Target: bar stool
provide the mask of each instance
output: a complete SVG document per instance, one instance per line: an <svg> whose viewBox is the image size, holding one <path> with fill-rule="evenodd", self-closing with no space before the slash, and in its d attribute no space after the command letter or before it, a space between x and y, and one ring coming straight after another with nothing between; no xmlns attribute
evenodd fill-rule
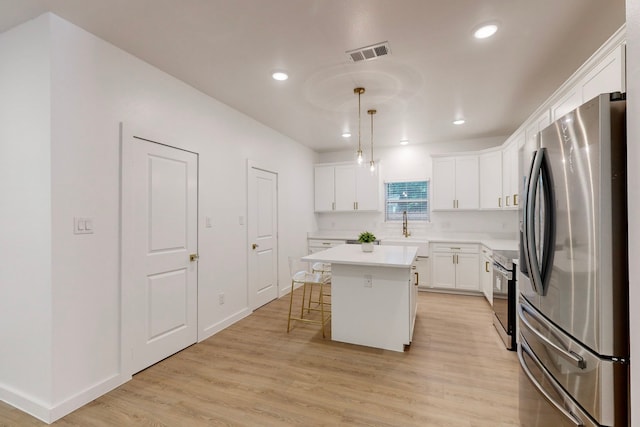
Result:
<svg viewBox="0 0 640 427"><path fill-rule="evenodd" d="M330 319L331 315L330 310L325 308L325 296L324 292L326 286L330 285L330 275L320 271L314 271L313 266L297 257L289 257L289 265L292 282L291 287L287 331L290 332L292 320L299 321L307 323L320 324L323 338L326 338L325 327L325 323ZM292 316L293 304L293 296L296 286L302 286L302 298L299 318ZM319 289L319 295L316 305L312 308L310 302L314 287ZM311 312L320 312L320 319L311 317ZM309 295L307 300L307 291ZM307 312L305 318L305 311Z"/></svg>
<svg viewBox="0 0 640 427"><path fill-rule="evenodd" d="M313 273L322 273L325 277L328 276L328 283L325 283L322 294L318 293L318 299L313 301L312 290L314 289L310 289L309 297L308 302L308 313L311 307L312 300L318 307L320 301L320 297L324 298L324 306L330 306L331 304L330 299L331 295L330 291L331 287L331 263L315 262L311 268Z"/></svg>

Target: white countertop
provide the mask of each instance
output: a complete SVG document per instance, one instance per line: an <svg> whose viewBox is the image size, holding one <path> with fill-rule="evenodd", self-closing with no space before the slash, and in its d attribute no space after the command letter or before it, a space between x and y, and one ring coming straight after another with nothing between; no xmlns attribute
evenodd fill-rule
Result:
<svg viewBox="0 0 640 427"><path fill-rule="evenodd" d="M481 244L493 250L519 250L519 241L516 239L496 239L480 233L454 233L450 236L438 233L438 234L419 236L412 236L406 239L402 236L388 236L382 235L379 238L384 246L385 241L397 242L404 240L407 242L415 241L416 245L427 244L433 242L443 242L447 243L452 242ZM308 232L308 239L345 240L357 239L357 233L333 231Z"/></svg>
<svg viewBox="0 0 640 427"><path fill-rule="evenodd" d="M311 254L301 258L306 261L321 262L336 264L345 264L384 267L407 268L411 267L417 255L418 247L410 246L386 246L374 245L374 252L363 252L361 246L357 244L342 244L329 249Z"/></svg>

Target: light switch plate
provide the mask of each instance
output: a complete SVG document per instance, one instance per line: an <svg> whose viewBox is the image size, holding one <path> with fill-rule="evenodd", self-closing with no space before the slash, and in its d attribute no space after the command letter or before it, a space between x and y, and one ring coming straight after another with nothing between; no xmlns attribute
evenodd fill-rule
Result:
<svg viewBox="0 0 640 427"><path fill-rule="evenodd" d="M74 234L93 234L94 232L93 219L84 217L74 217Z"/></svg>

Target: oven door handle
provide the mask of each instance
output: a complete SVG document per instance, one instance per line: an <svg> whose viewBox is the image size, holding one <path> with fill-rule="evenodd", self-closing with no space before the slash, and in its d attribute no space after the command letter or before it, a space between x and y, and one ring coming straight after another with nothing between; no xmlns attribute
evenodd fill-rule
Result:
<svg viewBox="0 0 640 427"><path fill-rule="evenodd" d="M531 332L540 340L562 357L573 363L577 367L582 370L586 369L586 361L580 356L566 349L562 348L550 340L537 330L533 326L526 318L524 311L540 322L536 314L522 304L518 304L518 315L521 321L527 328Z"/></svg>
<svg viewBox="0 0 640 427"><path fill-rule="evenodd" d="M556 380L549 374L536 357L526 341L522 338L517 353L521 367L528 378L542 395L558 410L577 427L581 427L585 425L578 417L568 410L555 400L553 398L535 378L524 360L523 352L527 354L538 366L543 374L555 390L566 400L571 399L569 395L559 386L556 384Z"/></svg>

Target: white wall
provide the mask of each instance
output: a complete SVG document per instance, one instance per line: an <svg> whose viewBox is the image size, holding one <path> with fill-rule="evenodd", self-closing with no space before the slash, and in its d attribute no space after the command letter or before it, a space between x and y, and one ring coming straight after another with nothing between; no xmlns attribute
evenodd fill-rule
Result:
<svg viewBox="0 0 640 427"><path fill-rule="evenodd" d="M373 154L380 165L381 182L390 181L432 179L432 154L466 151L475 151L501 145L507 137L498 137L472 141L459 141L432 145L420 144L377 149ZM486 234L499 238L517 239L517 211L472 211L470 212L431 212L431 223L418 222L411 223L409 228L413 235L452 233L479 233ZM365 229L384 235L401 235L401 223L384 223L384 213L344 212L346 213L316 213L318 229L324 231L345 231L352 232ZM353 151L320 153L318 161L325 163L351 161L355 159Z"/></svg>
<svg viewBox="0 0 640 427"><path fill-rule="evenodd" d="M0 400L10 400L17 406L28 411L36 410L51 399L51 239L51 235L50 99L49 30L46 20L42 19L31 22L0 35L0 147L0 269Z"/></svg>
<svg viewBox="0 0 640 427"><path fill-rule="evenodd" d="M54 15L46 15L28 24L43 33L44 40L50 40L52 49L33 52L44 64L51 56L51 164L45 159L45 171L51 170L51 180L43 182L51 191L51 227L52 287L46 286L52 301L52 356L49 361L53 374L50 399L51 419L57 418L123 382L120 370L119 197L119 122L147 130L152 139L199 153L199 338L206 337L248 314L247 275L247 159L276 171L279 178L280 274L281 288L286 291L288 283L287 253L303 253L306 249L306 232L316 227L313 211L313 166L317 155L310 150ZM73 216L93 217L95 234L73 235ZM29 160L15 154L12 159L16 168L36 168ZM17 50L32 50L24 37L17 37L9 43ZM204 217L212 217L213 228L204 228ZM225 292L225 305L218 305L219 292ZM32 384L22 392L35 398ZM17 376L33 375L25 370L18 370ZM37 331L34 340L40 343L43 333ZM3 310L0 314L3 326L8 320ZM1 375L0 388L6 385L6 375ZM239 220L240 215L246 218L242 226ZM18 70L26 74L28 68Z"/></svg>
<svg viewBox="0 0 640 427"><path fill-rule="evenodd" d="M640 0L627 0L626 4L627 36L626 61L627 73L627 114L628 186L629 264L630 337L631 351L631 390L632 426L640 427L640 311L638 307L640 303L640 265L638 261L640 257L640 185L640 168L640 121L636 118L640 117Z"/></svg>

